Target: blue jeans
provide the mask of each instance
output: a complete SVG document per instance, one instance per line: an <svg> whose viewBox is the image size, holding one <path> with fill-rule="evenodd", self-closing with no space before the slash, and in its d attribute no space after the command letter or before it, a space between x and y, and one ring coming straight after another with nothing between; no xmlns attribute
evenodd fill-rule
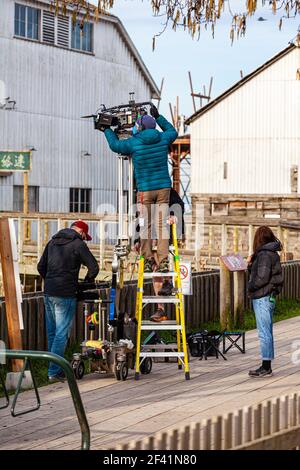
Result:
<svg viewBox="0 0 300 470"><path fill-rule="evenodd" d="M256 317L256 321L260 343L260 347L262 360L274 360L274 351L273 328L273 315L275 307L275 303L269 302L270 295L262 298L252 300L254 312Z"/></svg>
<svg viewBox="0 0 300 470"><path fill-rule="evenodd" d="M48 343L48 348L49 352L55 353L60 356L64 357L65 348L70 334L72 323L76 309L76 298L72 298L54 297L45 295L45 302L46 324ZM63 370L56 364L50 362L48 372L48 376L54 376Z"/></svg>

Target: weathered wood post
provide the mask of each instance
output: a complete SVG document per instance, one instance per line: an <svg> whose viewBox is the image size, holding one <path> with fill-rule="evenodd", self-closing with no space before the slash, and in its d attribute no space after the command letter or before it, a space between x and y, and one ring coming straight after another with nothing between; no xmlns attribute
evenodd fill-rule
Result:
<svg viewBox="0 0 300 470"><path fill-rule="evenodd" d="M18 260L18 255L16 243L16 238L12 219L2 218L0 221L0 256L2 268L6 313L8 332L8 343L7 348L18 350L23 350L21 332L24 328L21 305L22 296ZM22 371L23 367L23 360L12 360L12 372L8 372L6 376L6 386L7 390L16 390L20 379L20 374L22 373L22 389L32 388L33 383L30 370Z"/></svg>
<svg viewBox="0 0 300 470"><path fill-rule="evenodd" d="M231 315L230 290L230 274L229 270L225 267L224 263L220 260L220 323L222 329L227 329L231 323L230 319ZM222 230L221 239L222 243L221 250L221 255L224 256L227 254L227 226L224 224L222 224Z"/></svg>
<svg viewBox="0 0 300 470"><path fill-rule="evenodd" d="M50 222L46 221L44 223L44 229L43 244L46 245L48 243L49 239L49 223Z"/></svg>
<svg viewBox="0 0 300 470"><path fill-rule="evenodd" d="M12 349L22 350L22 345L21 328L19 316L19 308L17 290L15 275L13 254L11 240L9 222L9 218L0 218L0 256L2 269L3 285L8 332L8 336L9 344L6 346ZM12 363L12 368L14 372L20 371L23 365L23 360L14 360Z"/></svg>
<svg viewBox="0 0 300 470"><path fill-rule="evenodd" d="M208 258L210 262L211 260L212 252L213 236L213 226L211 225L209 225L209 232L208 249Z"/></svg>
<svg viewBox="0 0 300 470"><path fill-rule="evenodd" d="M200 254L200 248L201 244L200 240L201 236L201 229L196 217L195 236L195 267L197 271L200 270L200 263L201 259Z"/></svg>
<svg viewBox="0 0 300 470"><path fill-rule="evenodd" d="M287 255L288 251L289 235L289 230L285 228L283 231L283 241L282 239L283 245L284 261L287 261L288 259Z"/></svg>

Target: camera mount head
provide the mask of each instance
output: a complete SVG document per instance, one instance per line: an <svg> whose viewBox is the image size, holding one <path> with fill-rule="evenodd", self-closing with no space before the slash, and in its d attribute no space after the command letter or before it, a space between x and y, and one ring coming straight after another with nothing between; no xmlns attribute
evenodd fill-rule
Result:
<svg viewBox="0 0 300 470"><path fill-rule="evenodd" d="M131 130L137 120L144 115L148 114L147 107L151 107L152 105L151 101L146 102L136 103L134 99L134 93L131 91L128 104L124 104L116 106L107 109L103 103L96 114L81 117L83 118L93 118L94 122L94 129L100 130L104 126L115 127L115 132L120 136L128 137L131 133Z"/></svg>

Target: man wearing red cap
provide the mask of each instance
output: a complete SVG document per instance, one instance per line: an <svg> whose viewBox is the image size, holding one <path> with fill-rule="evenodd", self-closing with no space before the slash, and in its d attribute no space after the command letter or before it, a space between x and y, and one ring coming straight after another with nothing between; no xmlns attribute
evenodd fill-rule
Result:
<svg viewBox="0 0 300 470"><path fill-rule="evenodd" d="M45 307L47 335L48 339L48 350L63 357L70 331L72 322L76 309L76 301L78 290L78 278L81 265L85 265L88 269L85 281L93 281L99 272L99 267L97 262L85 242L92 239L88 232L89 230L88 226L83 220L77 220L68 228L61 230L53 236L46 246L37 268L44 281ZM50 381L63 380L64 374L61 368L53 363L49 363L48 377Z"/></svg>

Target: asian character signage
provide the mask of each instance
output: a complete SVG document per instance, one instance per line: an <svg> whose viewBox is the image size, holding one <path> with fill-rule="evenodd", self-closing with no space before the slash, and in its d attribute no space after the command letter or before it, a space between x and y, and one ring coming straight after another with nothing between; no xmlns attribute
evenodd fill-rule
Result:
<svg viewBox="0 0 300 470"><path fill-rule="evenodd" d="M22 172L31 170L31 151L0 151L0 171L3 172L22 171Z"/></svg>

